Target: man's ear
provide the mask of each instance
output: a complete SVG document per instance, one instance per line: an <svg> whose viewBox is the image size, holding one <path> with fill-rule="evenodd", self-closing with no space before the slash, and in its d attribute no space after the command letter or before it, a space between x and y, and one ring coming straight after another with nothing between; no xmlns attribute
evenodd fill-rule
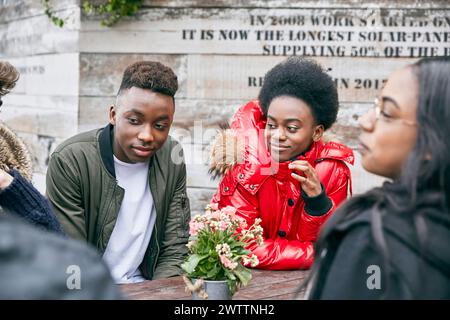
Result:
<svg viewBox="0 0 450 320"><path fill-rule="evenodd" d="M315 142L319 141L322 137L324 132L324 128L323 125L317 125L314 130L313 137L312 137L314 142Z"/></svg>
<svg viewBox="0 0 450 320"><path fill-rule="evenodd" d="M111 104L109 111L109 123L114 126L116 124L117 108L116 106L112 105Z"/></svg>

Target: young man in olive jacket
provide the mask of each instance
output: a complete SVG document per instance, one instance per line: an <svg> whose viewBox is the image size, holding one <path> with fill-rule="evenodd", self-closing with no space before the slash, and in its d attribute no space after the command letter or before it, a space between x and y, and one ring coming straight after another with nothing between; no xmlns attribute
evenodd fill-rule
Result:
<svg viewBox="0 0 450 320"><path fill-rule="evenodd" d="M177 78L171 69L157 62L142 61L131 65L125 70L115 105L111 106L109 113L110 123L106 127L77 135L62 143L51 156L47 174L47 195L66 233L73 237L86 240L100 251L111 270L113 277L117 283L128 283L180 275L180 265L187 253L188 227L190 216L189 202L186 193L186 170L181 146L168 135L175 109L174 96L178 88Z"/></svg>

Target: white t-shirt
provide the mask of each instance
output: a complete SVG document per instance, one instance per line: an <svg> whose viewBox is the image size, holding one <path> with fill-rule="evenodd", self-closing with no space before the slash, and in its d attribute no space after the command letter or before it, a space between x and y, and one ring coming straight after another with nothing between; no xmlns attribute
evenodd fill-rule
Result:
<svg viewBox="0 0 450 320"><path fill-rule="evenodd" d="M156 212L151 192L148 181L148 168L149 162L132 164L123 162L119 160L114 155L114 162L116 177L119 186L123 188L125 192L117 220L103 256L103 258L106 262L116 283L130 283L143 281L144 279L139 269L149 243L156 218Z"/></svg>

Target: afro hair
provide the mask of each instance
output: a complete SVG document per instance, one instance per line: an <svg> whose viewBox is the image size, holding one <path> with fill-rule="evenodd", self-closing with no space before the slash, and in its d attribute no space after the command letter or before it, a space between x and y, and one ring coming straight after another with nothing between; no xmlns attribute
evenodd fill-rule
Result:
<svg viewBox="0 0 450 320"><path fill-rule="evenodd" d="M259 94L259 99L262 110L266 118L270 104L274 98L281 96L290 96L300 99L310 106L313 117L317 123L323 125L325 130L331 127L336 120L339 106L337 89L331 77L323 70L321 66L312 60L298 57L291 57L273 67L265 76L264 82Z"/></svg>
<svg viewBox="0 0 450 320"><path fill-rule="evenodd" d="M178 81L176 76L172 69L158 62L150 61L139 61L127 67L124 73L119 91L119 95L125 90L135 87L143 89L147 89L173 97L178 89Z"/></svg>

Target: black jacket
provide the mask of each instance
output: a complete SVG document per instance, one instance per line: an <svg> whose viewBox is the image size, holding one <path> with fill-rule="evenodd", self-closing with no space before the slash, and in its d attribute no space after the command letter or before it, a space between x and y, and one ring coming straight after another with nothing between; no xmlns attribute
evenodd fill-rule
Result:
<svg viewBox="0 0 450 320"><path fill-rule="evenodd" d="M30 223L46 230L62 234L64 233L56 217L52 211L50 204L31 183L32 173L32 168L31 157L24 143L19 139L15 133L2 123L0 123L0 168L7 171L14 179L10 185L5 189L0 191L0 216L4 211L12 215L18 216Z"/></svg>
<svg viewBox="0 0 450 320"><path fill-rule="evenodd" d="M30 156L24 145L8 128L0 124L0 167L8 171L14 178L11 184L5 189L0 191L0 299L112 299L121 298L114 284L104 263L95 251L84 244L58 235L63 233L62 229L51 209L49 202L30 183L32 173ZM7 217L3 212L9 213Z"/></svg>
<svg viewBox="0 0 450 320"><path fill-rule="evenodd" d="M328 240L318 256L323 256L317 262L318 271L308 290L307 299L450 299L450 216L448 212L436 212L425 215L425 223L427 230L425 246L421 246L412 215L385 214L382 219L383 231L389 254L388 265L391 271L387 274L388 270L385 266L382 255L376 246L371 228L371 218L372 210L368 208L356 217L335 226L329 235ZM381 275L380 282L376 282L377 273Z"/></svg>
<svg viewBox="0 0 450 320"><path fill-rule="evenodd" d="M45 230L57 233L63 235L65 234L52 210L49 202L38 190L33 187L31 183L21 176L19 172L15 170L12 170L8 173L14 178L11 184L5 189L0 191L0 206L5 212L12 215L21 217L29 223Z"/></svg>

